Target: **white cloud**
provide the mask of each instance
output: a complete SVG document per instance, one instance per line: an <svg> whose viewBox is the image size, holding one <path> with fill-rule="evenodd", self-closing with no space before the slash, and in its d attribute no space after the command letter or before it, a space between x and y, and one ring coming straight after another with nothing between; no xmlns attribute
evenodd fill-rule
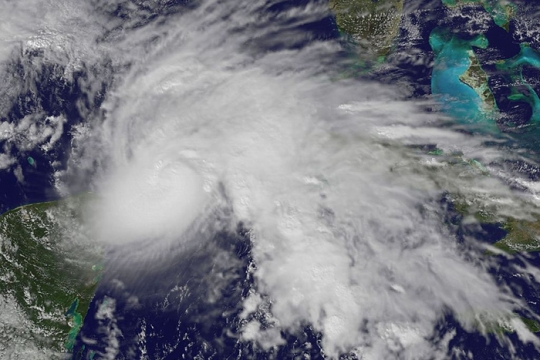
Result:
<svg viewBox="0 0 540 360"><path fill-rule="evenodd" d="M85 127L71 165L104 164L93 182L102 200L91 220L105 241L122 245L147 238L158 244L163 240L182 239L184 230L195 221L205 222L208 207L230 206L234 214L232 229L240 221L251 229L257 291L271 299L275 328L263 329L257 321L248 321L242 338L257 341L264 348L281 345L279 330L296 331L307 322L323 334L322 346L331 358L342 352L360 348L365 359L394 358L399 350L405 359L429 358L434 351L445 352L427 341L436 323L448 308L458 314L464 325L471 329L476 313L508 314L521 303L496 286L486 269L466 261L456 246L456 239L442 226L443 214L437 201L444 190L495 203L507 212L522 213L523 199L496 178L465 172L468 165L450 166L443 156L438 168L403 144L431 143L435 139L442 150L461 150L464 158L489 159L500 157L500 152L483 148L482 138L473 138L450 129L434 129L439 119L422 113L414 103L400 101L397 89L353 80L334 81L339 64L338 43L311 41L296 25L321 17L328 10L322 5L272 16L261 1L239 1L232 3L203 2L188 13L108 37L100 49L119 62L131 65L118 79L105 105L106 120L101 126ZM244 318L259 305L256 294L246 300ZM98 36L95 29L83 37ZM310 45L296 46L306 40Z"/></svg>
<svg viewBox="0 0 540 360"><path fill-rule="evenodd" d="M442 215L437 202L443 188L475 197L506 199L505 206L518 208L518 198L496 178L481 176L457 176L465 169L445 166L439 172L401 144L437 143L442 149L459 149L480 159L501 156L496 152L482 150L482 139L432 127L438 120L421 113L412 103L398 101L394 90L358 81L334 81L322 73L320 59L331 56L336 44L315 43L300 49L254 54L246 42L257 44L271 31L277 31L273 42L280 42L279 21L271 22L255 10L259 3L213 7L211 2L203 2L199 8L161 28L141 30L125 37L131 53L140 55L147 36L161 36L143 58L134 59L134 67L106 105L110 112L99 136L105 139L104 154L114 170L99 186L107 204L105 214L120 233L114 239L139 239L132 232L151 238L150 229L178 232L177 223L192 221L195 210L204 208L203 189L216 204L222 204L218 185L222 186L237 220L251 227L258 291L271 299L275 328L263 329L257 321L248 321L242 338L257 341L264 349L283 343L276 329L297 331L307 322L323 334L323 349L331 357L362 346L366 358L386 358L402 352L407 359L426 358L435 350L427 339L446 308L465 315L486 312L503 315L511 312L518 302L498 288L486 271L465 260L456 248L453 236L441 225ZM172 195L165 199L155 194L147 171L164 159L167 171L156 178L155 188ZM244 317L256 307L256 298L248 297ZM463 324L471 329L475 316L461 316ZM175 167L189 169L189 176L176 176ZM110 204L122 204L128 198L129 205L116 208ZM226 13L230 17L226 23L218 20Z"/></svg>
<svg viewBox="0 0 540 360"><path fill-rule="evenodd" d="M16 160L7 154L0 154L0 169L6 169L10 167Z"/></svg>
<svg viewBox="0 0 540 360"><path fill-rule="evenodd" d="M97 329L103 336L103 341L106 343L105 352L100 354L102 359L110 359L112 360L117 358L119 353L120 341L122 337L122 332L118 326L115 313L116 309L116 301L113 299L105 296L99 305L99 308L94 317L99 321L99 329Z"/></svg>

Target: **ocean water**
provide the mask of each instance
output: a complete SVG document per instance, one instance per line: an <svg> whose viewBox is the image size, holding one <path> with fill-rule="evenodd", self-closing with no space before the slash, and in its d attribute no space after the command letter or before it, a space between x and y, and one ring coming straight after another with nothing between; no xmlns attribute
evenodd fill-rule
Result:
<svg viewBox="0 0 540 360"><path fill-rule="evenodd" d="M539 341L514 315L536 318L535 308L518 289L525 287L534 293L539 275L533 258L487 257L484 252L501 233L463 217L449 223L449 198L493 208L496 214L530 220L537 212L536 181L510 165L519 163L534 168L535 158L526 147L507 147L507 137L471 131L465 125L436 110L438 104L428 96L418 98L424 88L369 76L343 76L355 63L348 44L339 39L326 2L234 1L167 2L110 1L40 2L5 3L2 15L3 62L37 52L37 64L62 64L62 74L73 88L61 103L77 104L76 108L39 105L39 122L49 116L62 116L61 148L42 178L57 197L89 189L100 200L87 210L85 219L99 242L107 247L105 273L77 342L75 356L98 359L219 358L337 358L388 359L479 358L533 358ZM16 179L17 163L31 155L38 167L44 162L37 153L7 152L5 165ZM497 337L488 329L502 320L511 322L516 331ZM417 17L424 11L420 3L409 3L406 10ZM430 74L429 53L420 59L423 75ZM35 141L32 150L57 138L51 134ZM510 279L521 273L518 280L499 281L498 268ZM443 150L439 157L422 150L430 147ZM38 184L35 200L46 193L44 184ZM15 134L6 141L18 145ZM23 67L31 75L32 62ZM12 123L23 122L21 112ZM428 43L421 35L420 49Z"/></svg>

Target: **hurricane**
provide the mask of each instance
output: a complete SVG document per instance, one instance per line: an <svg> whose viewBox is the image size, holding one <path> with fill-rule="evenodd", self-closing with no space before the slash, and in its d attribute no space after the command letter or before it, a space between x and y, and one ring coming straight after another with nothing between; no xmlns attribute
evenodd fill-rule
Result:
<svg viewBox="0 0 540 360"><path fill-rule="evenodd" d="M439 340L440 322L452 315L466 331L479 331L487 337L501 321L512 325L520 340L539 350L540 340L514 315L519 311L537 319L527 303L489 272L498 265L500 250L469 235L457 234L449 218L449 199L465 199L479 208L495 208L498 215L530 220L537 214L538 198L535 184L503 165L513 160L536 164L526 151L509 145L511 137L471 129L437 110L436 98L413 99L399 84L360 75L346 76L354 65L345 42L338 36L317 31L331 13L327 3L320 1L239 0L161 1L40 1L2 2L2 66L7 69L19 52L41 54L22 65L28 70L55 63L62 67L65 77L79 83L81 96L77 106L85 120L70 129L70 151L55 171L55 188L65 196L86 189L93 199L84 211L84 219L112 267L132 279L157 270L172 254L193 253L212 245L214 232L243 233L251 250L246 268L232 253L212 252L201 261L224 271L206 281L205 302L215 304L211 289L221 289L230 279L230 268L242 269L253 282L236 304L236 323L219 335L256 350L238 358L280 358L278 350L307 328L319 335L320 354L329 359L436 359L459 358L449 347L452 331ZM17 136L32 125L5 126L8 141L0 160L1 167L14 166L13 151L24 147ZM52 146L64 130L62 118L51 118L46 128L34 130L33 145ZM120 354L121 328L109 324L102 358L146 358ZM538 274L525 258L515 268L527 272L538 281ZM496 339L514 354L509 337L501 332ZM101 307L96 318L114 318L114 311ZM472 216L463 220L473 227L480 224ZM424 150L430 146L441 150L443 156Z"/></svg>

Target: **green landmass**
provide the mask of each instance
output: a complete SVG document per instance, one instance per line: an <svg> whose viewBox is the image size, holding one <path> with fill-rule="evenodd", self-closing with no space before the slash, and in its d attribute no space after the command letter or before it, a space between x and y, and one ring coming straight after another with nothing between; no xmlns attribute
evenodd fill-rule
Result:
<svg viewBox="0 0 540 360"><path fill-rule="evenodd" d="M487 333L494 334L501 336L511 333L515 333L516 329L512 321L516 321L519 319L531 333L536 333L540 332L540 324L537 320L521 317L515 314L509 316L505 316L498 318L493 318L492 313L487 315L481 316L475 322L474 326L478 329Z"/></svg>
<svg viewBox="0 0 540 360"><path fill-rule="evenodd" d="M489 86L489 79L476 56L473 48L485 49L489 46L487 38L483 35L478 35L471 39L465 39L445 28L436 27L430 34L429 43L435 55L431 79L431 90L442 106L442 111L463 122L477 126L483 131L498 132L497 125L495 119L498 112L497 104Z"/></svg>
<svg viewBox="0 0 540 360"><path fill-rule="evenodd" d="M82 205L88 200L88 196L79 196L55 202L40 203L19 207L0 216L0 305L9 306L25 321L10 323L8 316L4 318L0 317L0 326L3 330L0 334L0 357L4 356L1 349L10 349L10 342L32 343L37 349L63 353L71 351L96 289L101 266L93 266L101 262L102 254L100 249L92 240L82 221Z"/></svg>
<svg viewBox="0 0 540 360"><path fill-rule="evenodd" d="M448 7L457 7L472 4L477 4L481 6L490 14L494 21L497 25L503 28L507 31L509 30L509 23L514 14L516 10L516 6L509 1L503 0L442 0L442 3Z"/></svg>
<svg viewBox="0 0 540 360"><path fill-rule="evenodd" d="M525 79L523 70L527 67L540 68L540 52L526 43L520 43L521 51L512 58L497 61L497 68L507 79L506 83L510 84L510 93L507 98L513 102L523 102L529 104L532 110L530 118L532 125L537 125L540 121L540 98L534 88ZM488 76L482 68L472 49L467 49L470 65L464 73L459 76L459 80L473 89L481 100L483 107L489 111L484 111L490 118L498 112L497 105L488 83ZM495 23L508 31L509 22L516 12L516 6L509 1L499 0L442 0L443 4L450 8L473 4L481 6L491 15ZM458 50L466 49L462 46L463 40L455 41L455 34L450 38L438 37L446 41L446 45L452 45L451 51L443 56L443 60L456 55ZM477 44L471 43L471 45L486 49L487 43ZM518 128L524 126L517 124ZM511 120L506 124L512 124ZM472 112L468 110L466 114ZM455 65L447 67L455 67Z"/></svg>
<svg viewBox="0 0 540 360"><path fill-rule="evenodd" d="M489 79L487 73L483 69L474 52L470 49L469 54L469 59L471 64L467 70L459 77L460 81L472 88L477 93L486 109L492 112L497 108L495 98L489 87L488 81Z"/></svg>
<svg viewBox="0 0 540 360"><path fill-rule="evenodd" d="M496 214L496 209L492 208L488 208L479 202L467 201L462 197L458 196L454 196L453 205L455 211L464 216L472 216L480 223L493 223L498 225L507 231L507 235L501 240L494 244L495 247L507 253L513 253L527 251L540 251L540 243L534 237L540 235L540 221L525 221L507 217L503 222ZM540 324L537 320L523 317L516 314L494 318L493 314L487 313L479 316L474 325L478 329L485 332L502 336L517 331L511 320L519 319L531 333L540 333ZM486 255L493 255L493 252L486 252Z"/></svg>
<svg viewBox="0 0 540 360"><path fill-rule="evenodd" d="M506 215L500 214L496 207L492 205L487 205L482 199L476 200L461 194L453 193L448 196L454 210L464 218L469 217L481 224L495 224L506 232L506 236L502 239L493 244L498 249L511 254L519 252L533 252L540 251L540 215L532 213L530 219L519 219ZM432 156L440 156L447 155L446 163L453 167L470 168L469 172L474 176L489 176L489 170L478 161L474 159L465 159L459 154L446 154L440 149L435 147L425 153Z"/></svg>
<svg viewBox="0 0 540 360"><path fill-rule="evenodd" d="M330 0L330 7L335 15L337 25L340 31L350 37L359 47L361 57L368 59L377 59L385 56L390 51L393 39L397 36L402 14L404 0L380 0L376 1L368 0Z"/></svg>
<svg viewBox="0 0 540 360"><path fill-rule="evenodd" d="M493 244L496 248L510 254L521 252L535 252L540 251L540 217L534 220L528 220L518 219L507 216L496 215L496 209L489 209L479 204L471 202L457 196L453 203L454 210L463 216L471 216L480 223L488 224L489 223L498 225L502 229L506 231L506 236L502 239Z"/></svg>
<svg viewBox="0 0 540 360"><path fill-rule="evenodd" d="M496 205L487 205L483 199L476 199L457 193L448 194L447 199L451 202L453 210L463 217L471 217L479 223L486 224L495 224L504 229L507 233L503 239L493 245L497 248L508 253L540 251L540 216L537 216L537 220L522 220L499 214ZM537 320L520 316L516 314L498 315L488 312L481 314L474 315L475 319L472 326L481 331L502 336L516 331L516 320L520 320L531 333L540 333L540 324ZM489 170L478 161L473 159L467 159L458 153L454 154L448 154L435 146L431 146L425 153L432 156L447 156L448 165L455 167L467 167L473 170L474 176L489 176ZM486 255L493 255L493 252L486 252Z"/></svg>
<svg viewBox="0 0 540 360"><path fill-rule="evenodd" d="M540 251L540 219L536 221L528 221L509 218L502 226L507 232L506 237L494 244L495 247L508 253L527 252L535 252Z"/></svg>
<svg viewBox="0 0 540 360"><path fill-rule="evenodd" d="M540 324L539 322L535 320L522 317L521 316L521 320L529 330L530 331L534 333L536 333L540 332Z"/></svg>

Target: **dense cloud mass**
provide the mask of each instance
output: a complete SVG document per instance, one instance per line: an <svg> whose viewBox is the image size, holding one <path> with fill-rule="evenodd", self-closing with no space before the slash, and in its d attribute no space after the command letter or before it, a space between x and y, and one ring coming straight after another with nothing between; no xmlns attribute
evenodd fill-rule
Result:
<svg viewBox="0 0 540 360"><path fill-rule="evenodd" d="M488 176L468 161L452 166L452 156L435 158L420 151L416 145L433 144L451 154L489 164L509 155L484 145L489 136L471 136L440 115L423 111L429 104L406 101L398 88L357 79L344 79L339 75L349 65L339 42L304 30L329 15L326 3L310 2L295 6L256 0L176 2L96 1L40 2L31 0L1 3L2 64L6 68L19 51L40 51L39 64L59 63L68 82L79 69L87 69L85 77L76 81L85 97L78 108L81 119L70 130L72 148L65 167L57 172L58 189L78 189L80 180L88 181L100 200L88 212L88 219L100 241L123 248L151 240L153 252L165 251L173 242L197 243L198 237L184 235L189 228L216 227L213 213L227 210L231 215L225 227L233 231L239 222L249 229L253 252L255 288L244 300L242 341L252 341L265 350L284 344L283 332L301 331L307 324L322 335L322 349L330 359L352 351L361 359L421 359L446 358L446 343L430 341L437 323L446 314L453 313L466 329L485 326L526 306L506 288L498 286L488 273L489 259L480 260L478 246L458 244L455 234L445 224L444 194L454 194L497 207L501 214L529 217L536 200L529 192L517 192L504 183L503 174ZM44 123L31 146L52 146L63 129L64 117L51 117L43 110ZM25 121L0 125L5 144L17 144L16 131L29 133ZM269 308L270 324L263 325L251 314L261 307ZM10 152L0 155L0 168L14 167ZM519 334L531 342L538 342L522 327ZM95 95L109 89L103 99Z"/></svg>

